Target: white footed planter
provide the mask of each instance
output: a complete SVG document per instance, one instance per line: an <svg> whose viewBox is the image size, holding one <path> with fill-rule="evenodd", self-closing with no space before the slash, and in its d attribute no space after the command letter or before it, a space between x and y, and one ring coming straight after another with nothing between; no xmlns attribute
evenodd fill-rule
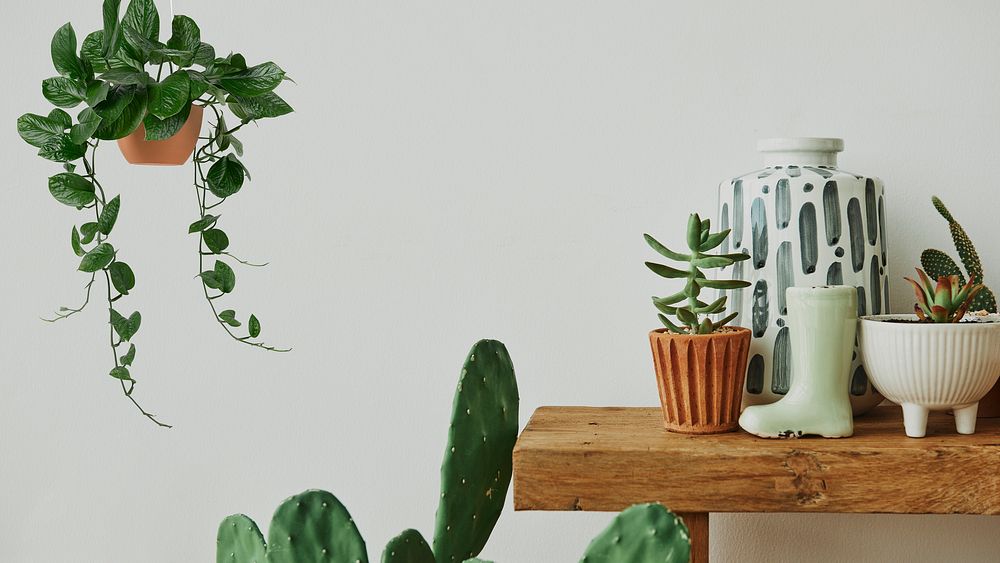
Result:
<svg viewBox="0 0 1000 563"><path fill-rule="evenodd" d="M873 383L888 399L902 405L906 435L912 437L925 437L928 411L953 409L958 434L972 434L975 430L978 402L1000 378L1000 322L995 319L944 324L887 321L916 321L916 315L875 315L862 318L859 327L859 338L864 362Z"/></svg>

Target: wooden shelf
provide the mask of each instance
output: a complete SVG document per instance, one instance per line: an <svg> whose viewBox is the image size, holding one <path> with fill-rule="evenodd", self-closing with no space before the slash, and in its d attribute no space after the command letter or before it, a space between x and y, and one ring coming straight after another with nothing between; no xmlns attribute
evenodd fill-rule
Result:
<svg viewBox="0 0 1000 563"><path fill-rule="evenodd" d="M676 434L663 430L660 408L582 407L540 407L532 416L514 448L514 502L516 510L564 510L619 511L634 503L660 502L685 517L692 529L693 561L707 561L708 516L709 512L812 512L928 514L1000 514L1000 419L979 419L976 435L957 435L952 417L944 413L931 413L927 437L918 439L905 437L899 406L883 406L855 420L855 436L843 439L810 438L767 440L741 432L702 436Z"/></svg>

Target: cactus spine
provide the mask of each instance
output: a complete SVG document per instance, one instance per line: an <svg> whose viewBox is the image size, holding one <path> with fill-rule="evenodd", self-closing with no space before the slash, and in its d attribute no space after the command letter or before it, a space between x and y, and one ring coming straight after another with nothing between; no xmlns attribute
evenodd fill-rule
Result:
<svg viewBox="0 0 1000 563"><path fill-rule="evenodd" d="M628 508L619 514L605 530L590 543L580 563L688 563L690 556L690 545L688 529L680 519L660 504L639 504Z"/></svg>
<svg viewBox="0 0 1000 563"><path fill-rule="evenodd" d="M470 352L463 368L454 398L452 420L441 470L441 490L434 537L434 552L438 563L460 563L479 554L487 541L503 508L512 473L512 452L517 435L518 421L518 393L511 360L505 347L500 342L485 340L476 344Z"/></svg>
<svg viewBox="0 0 1000 563"><path fill-rule="evenodd" d="M983 269L976 249L964 229L955 219L943 203L937 196L932 196L932 202L935 208L948 223L953 241L966 272L962 271L951 257L938 249L926 249L921 255L921 266L933 280L942 277L958 276L960 285L965 285L967 278L976 285L983 284ZM984 310L993 313L997 312L997 306L995 296L990 289L984 287L976 296L969 307L971 311Z"/></svg>

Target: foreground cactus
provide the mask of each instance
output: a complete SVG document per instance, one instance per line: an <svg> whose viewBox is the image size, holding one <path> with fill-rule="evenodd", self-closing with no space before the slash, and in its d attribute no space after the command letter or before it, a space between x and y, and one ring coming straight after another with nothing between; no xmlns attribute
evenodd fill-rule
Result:
<svg viewBox="0 0 1000 563"><path fill-rule="evenodd" d="M434 537L434 552L439 563L462 562L477 555L485 545L503 508L512 473L512 453L518 430L518 393L510 358L505 347L497 341L481 341L470 353L463 368L454 399L452 422L441 471L441 491Z"/></svg>
<svg viewBox="0 0 1000 563"><path fill-rule="evenodd" d="M957 275L945 276L938 277L936 287L922 269L916 269L920 283L910 278L904 278L913 286L917 301L913 310L921 321L939 323L957 323L963 318L975 298L984 288L982 284L977 284L971 279L963 285Z"/></svg>
<svg viewBox="0 0 1000 563"><path fill-rule="evenodd" d="M590 543L580 563L688 563L690 556L690 543L688 529L680 519L660 504L642 504L633 506L621 512L605 530Z"/></svg>
<svg viewBox="0 0 1000 563"><path fill-rule="evenodd" d="M425 563L462 562L479 554L487 541L503 508L512 475L512 454L517 435L519 398L511 359L504 345L495 340L482 340L474 345L463 367L453 402L453 414L446 451L441 470L442 480L433 552L417 530L407 530L389 542L382 556L382 563ZM345 507L329 492L312 490L290 498L279 507L272 520L266 545L255 523L243 514L230 516L220 525L217 542L217 563L367 563L368 558L364 542Z"/></svg>
<svg viewBox="0 0 1000 563"><path fill-rule="evenodd" d="M727 296L720 297L709 304L698 299L702 288L736 289L750 286L749 282L740 280L717 280L707 279L702 269L727 267L737 262L749 259L749 255L740 253L715 255L706 254L722 244L729 235L730 228L714 234L710 232L710 220L702 220L697 213L689 216L687 231L687 242L690 254L680 253L669 249L647 233L643 236L652 249L669 259L687 263L687 270L652 262L645 262L647 267L661 277L687 280L684 289L666 297L653 297L653 303L660 312L658 317L667 329L675 333L686 334L709 334L724 326L739 314L733 313L715 322L711 321L707 316L721 314L725 308ZM675 316L683 328L669 319L666 315ZM707 315L703 320L700 315Z"/></svg>
<svg viewBox="0 0 1000 563"><path fill-rule="evenodd" d="M977 252L971 240L963 228L955 219L937 196L932 196L932 203L941 216L948 222L954 245L966 270L968 280L977 285L983 284L983 269ZM923 251L920 258L922 267L932 279L943 277L957 276L960 287L966 285L966 276L952 258L942 251L935 249L928 249ZM985 310L992 313L997 313L997 306L995 296L989 288L984 286L975 297L968 308L974 311Z"/></svg>

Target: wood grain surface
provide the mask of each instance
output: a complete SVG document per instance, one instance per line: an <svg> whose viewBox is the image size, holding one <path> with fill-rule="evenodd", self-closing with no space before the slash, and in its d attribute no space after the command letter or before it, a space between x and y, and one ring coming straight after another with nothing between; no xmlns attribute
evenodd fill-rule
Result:
<svg viewBox="0 0 1000 563"><path fill-rule="evenodd" d="M532 416L514 449L514 501L516 510L563 510L618 511L639 502L660 502L676 512L811 512L945 514L1000 514L1000 419L979 419L976 435L957 435L952 417L944 413L932 413L925 439L906 438L898 406L883 406L856 420L855 437L840 439L807 438L772 440L757 438L741 431L714 435L684 435L664 431L659 408L585 407L540 407Z"/></svg>

